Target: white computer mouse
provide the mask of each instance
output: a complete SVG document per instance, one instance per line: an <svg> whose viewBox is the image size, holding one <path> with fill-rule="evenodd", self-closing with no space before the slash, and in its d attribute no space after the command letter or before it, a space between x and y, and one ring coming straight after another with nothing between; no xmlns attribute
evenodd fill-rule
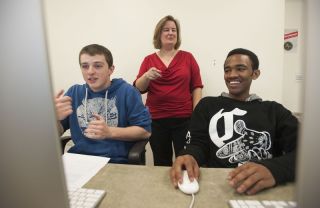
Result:
<svg viewBox="0 0 320 208"><path fill-rule="evenodd" d="M199 189L199 185L196 179L193 180L193 182L190 181L188 175L187 171L185 169L182 174L183 176L183 182L180 184L179 182L178 185L179 188L183 193L188 194L192 194L197 193Z"/></svg>

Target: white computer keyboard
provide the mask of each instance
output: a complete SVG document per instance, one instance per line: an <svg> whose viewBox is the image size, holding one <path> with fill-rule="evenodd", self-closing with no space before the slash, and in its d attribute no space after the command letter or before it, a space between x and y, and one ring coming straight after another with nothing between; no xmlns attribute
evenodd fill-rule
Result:
<svg viewBox="0 0 320 208"><path fill-rule="evenodd" d="M229 200L229 206L232 208L297 208L297 203L293 201L280 201L262 200L261 201L255 200Z"/></svg>
<svg viewBox="0 0 320 208"><path fill-rule="evenodd" d="M79 188L75 189L72 189L68 190L68 193L70 205L71 208L95 208L99 203L101 201L105 194L105 191L103 190L92 189L84 188Z"/></svg>

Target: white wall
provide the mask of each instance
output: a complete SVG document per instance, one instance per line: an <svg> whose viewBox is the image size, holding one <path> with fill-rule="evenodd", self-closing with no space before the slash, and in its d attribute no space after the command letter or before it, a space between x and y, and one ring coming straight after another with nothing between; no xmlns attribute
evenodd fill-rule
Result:
<svg viewBox="0 0 320 208"><path fill-rule="evenodd" d="M266 99L275 100L282 102L283 84L283 38L285 5L283 0L193 0L109 0L45 0L45 5L48 41L54 88L56 91L62 88L67 89L71 84L83 82L78 64L78 53L83 46L93 43L101 44L110 49L114 56L116 69L113 77L122 77L130 83L135 79L142 61L145 56L155 51L152 45L153 30L159 19L168 14L172 15L180 20L182 31L182 44L181 49L192 52L199 63L204 84L204 96L211 95L217 95L226 90L223 78L223 62L228 51L237 47L243 47L253 50L259 56L261 63L261 77L253 83L252 91Z"/></svg>
<svg viewBox="0 0 320 208"><path fill-rule="evenodd" d="M286 0L285 5L285 29L298 29L298 38L296 50L295 52L285 52L284 57L283 86L283 104L289 109L294 112L302 113L301 101L302 95L301 96L303 86L304 74L303 56L305 41L303 41L305 36L303 21L303 0Z"/></svg>

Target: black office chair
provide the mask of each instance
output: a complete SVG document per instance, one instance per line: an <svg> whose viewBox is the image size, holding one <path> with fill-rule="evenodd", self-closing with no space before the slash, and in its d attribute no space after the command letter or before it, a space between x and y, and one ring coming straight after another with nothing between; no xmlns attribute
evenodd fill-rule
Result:
<svg viewBox="0 0 320 208"><path fill-rule="evenodd" d="M145 147L148 142L148 139L144 139L142 140L138 140L132 147L129 152L128 157L128 164L139 165L145 165L146 163L145 154L146 150ZM66 144L71 140L71 136L65 136L61 137L61 144L62 152L64 152Z"/></svg>

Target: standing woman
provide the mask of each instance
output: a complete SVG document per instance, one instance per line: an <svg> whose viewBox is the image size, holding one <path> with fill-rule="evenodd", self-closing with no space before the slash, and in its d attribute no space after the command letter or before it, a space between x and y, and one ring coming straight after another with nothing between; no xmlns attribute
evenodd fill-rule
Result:
<svg viewBox="0 0 320 208"><path fill-rule="evenodd" d="M152 134L150 138L150 143L153 153L154 165L165 166L171 166L173 154L172 143L173 143L175 154L182 150L185 144L189 121L193 110L201 98L203 85L201 79L199 67L195 59L191 53L178 49L181 43L180 32L180 28L178 20L169 15L161 19L156 26L154 33L153 42L155 48L160 50L155 53L148 55L142 62L138 76L134 83L141 93L148 92L146 102L152 117Z"/></svg>

